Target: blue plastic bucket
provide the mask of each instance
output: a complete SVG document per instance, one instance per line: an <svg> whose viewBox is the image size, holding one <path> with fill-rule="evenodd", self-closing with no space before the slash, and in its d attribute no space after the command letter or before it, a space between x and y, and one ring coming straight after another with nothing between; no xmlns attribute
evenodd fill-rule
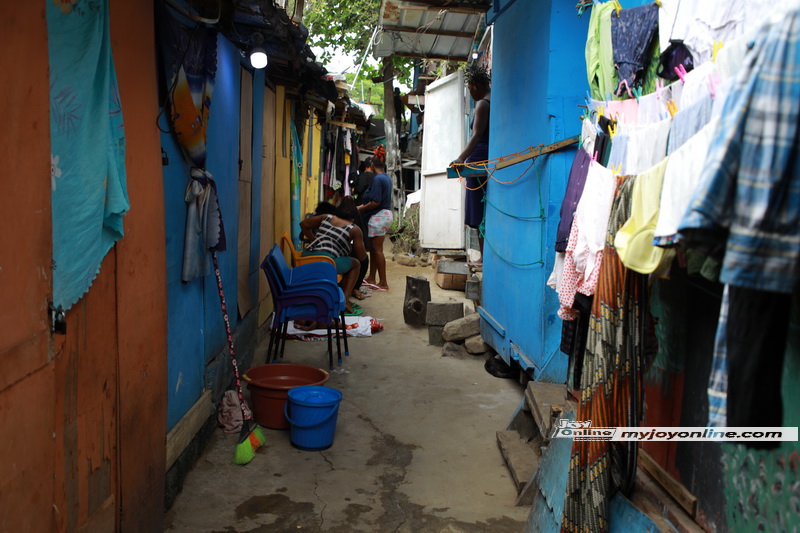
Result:
<svg viewBox="0 0 800 533"><path fill-rule="evenodd" d="M296 387L288 391L288 400L285 407L285 414L291 425L290 437L293 445L301 450L314 451L326 449L332 445L335 432L339 405L342 398L342 392L329 387L309 385Z"/></svg>

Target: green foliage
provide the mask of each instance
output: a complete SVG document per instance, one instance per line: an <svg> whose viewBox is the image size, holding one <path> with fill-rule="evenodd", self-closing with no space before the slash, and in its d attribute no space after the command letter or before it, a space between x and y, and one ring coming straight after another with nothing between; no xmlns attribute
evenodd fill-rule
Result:
<svg viewBox="0 0 800 533"><path fill-rule="evenodd" d="M324 64L331 59L336 51L362 59L375 29L378 24L381 0L308 0L303 20L309 31L309 44L322 48L322 52L317 59ZM395 81L410 86L413 70L413 62L410 58L393 57L393 64L400 72ZM359 77L368 80L382 75L382 63L373 61L371 54L363 64Z"/></svg>
<svg viewBox="0 0 800 533"><path fill-rule="evenodd" d="M410 208L406 210L402 218L395 217L388 231L392 245L392 253L409 253L418 254L420 250L419 233L419 204L413 204Z"/></svg>
<svg viewBox="0 0 800 533"><path fill-rule="evenodd" d="M358 101L371 104L377 108L377 114L375 118L383 118L384 91L384 87L383 83L373 83L370 78L360 74L356 84L352 88L350 92L350 96ZM352 85L355 77L355 72L348 72L344 74L347 82Z"/></svg>
<svg viewBox="0 0 800 533"><path fill-rule="evenodd" d="M336 48L347 54L362 56L368 45L374 29L378 23L381 0L309 0L306 6L303 22L308 27L310 45L322 47L324 51L319 59L324 63L330 59Z"/></svg>

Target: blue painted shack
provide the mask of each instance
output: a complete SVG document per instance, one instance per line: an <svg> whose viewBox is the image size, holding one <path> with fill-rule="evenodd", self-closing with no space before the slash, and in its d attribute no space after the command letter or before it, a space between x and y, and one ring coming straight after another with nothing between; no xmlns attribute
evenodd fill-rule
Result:
<svg viewBox="0 0 800 533"><path fill-rule="evenodd" d="M565 382L567 374L567 357L559 351L561 323L557 316L558 302L555 292L545 286L553 266L555 233L559 220L559 211L575 149L574 145L568 149L540 157L532 164L528 161L496 171L488 186L486 205L482 315L482 334L506 362L516 361L537 380ZM584 54L588 17L577 18L574 4L547 0L496 0L486 19L494 25L492 80L492 107L490 121L490 158L516 153L540 145L548 145L578 134L580 130L579 108L586 85Z"/></svg>

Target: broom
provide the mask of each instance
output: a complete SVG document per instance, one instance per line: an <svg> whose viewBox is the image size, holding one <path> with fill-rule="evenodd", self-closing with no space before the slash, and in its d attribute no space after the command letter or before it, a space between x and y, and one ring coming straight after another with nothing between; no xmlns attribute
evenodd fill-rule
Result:
<svg viewBox="0 0 800 533"><path fill-rule="evenodd" d="M238 367L234 350L232 335L227 310L216 252L212 251L213 262L226 332L228 345L234 374L236 387L243 419L242 425L235 451L233 463L239 465L244 465L250 462L255 456L256 450L264 444L266 439L263 429L251 418L247 418Z"/></svg>

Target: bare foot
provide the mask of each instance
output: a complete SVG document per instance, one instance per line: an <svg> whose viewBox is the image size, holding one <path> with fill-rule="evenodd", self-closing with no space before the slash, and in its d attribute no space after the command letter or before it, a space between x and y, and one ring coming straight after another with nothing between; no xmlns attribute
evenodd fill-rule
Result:
<svg viewBox="0 0 800 533"><path fill-rule="evenodd" d="M373 278L364 278L363 282L364 282L371 285L376 285L376 280Z"/></svg>
<svg viewBox="0 0 800 533"><path fill-rule="evenodd" d="M358 300L363 300L366 298L364 294L359 290L358 289L354 289L351 295Z"/></svg>

